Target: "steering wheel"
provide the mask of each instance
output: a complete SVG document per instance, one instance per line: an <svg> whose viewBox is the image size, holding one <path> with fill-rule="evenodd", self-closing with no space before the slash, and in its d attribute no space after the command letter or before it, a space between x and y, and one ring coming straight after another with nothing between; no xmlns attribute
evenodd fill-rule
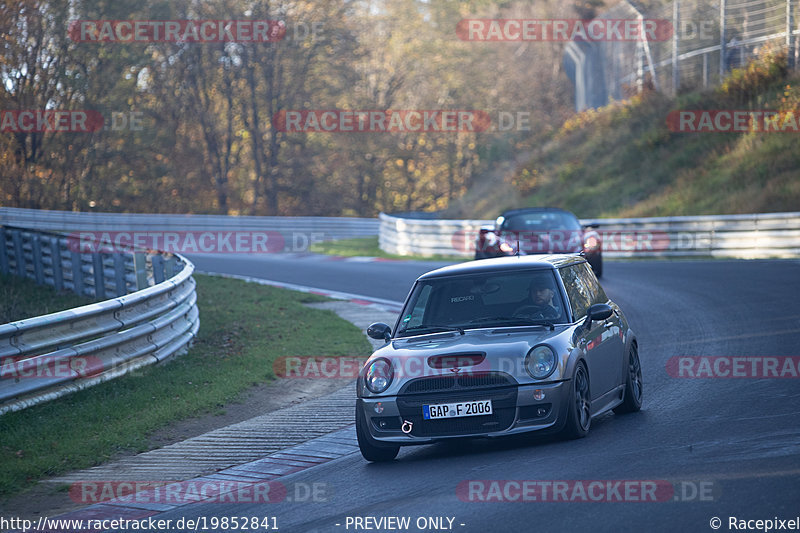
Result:
<svg viewBox="0 0 800 533"><path fill-rule="evenodd" d="M560 314L558 310L548 305L543 308L535 305L526 305L517 309L512 316L521 318L544 319L555 319L559 318Z"/></svg>

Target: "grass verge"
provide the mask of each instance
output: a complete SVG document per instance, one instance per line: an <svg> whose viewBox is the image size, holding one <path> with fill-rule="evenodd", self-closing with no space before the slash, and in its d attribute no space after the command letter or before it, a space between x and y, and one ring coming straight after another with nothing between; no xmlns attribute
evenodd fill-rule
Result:
<svg viewBox="0 0 800 533"><path fill-rule="evenodd" d="M272 364L277 357L291 355L366 356L371 352L369 343L357 328L331 312L309 308L304 303L326 301L322 297L229 279L196 275L201 324L197 340L188 353L166 364L151 366L135 373L26 410L0 416L0 497L19 493L41 478L100 464L122 453L140 452L148 450L148 434L178 420L218 410L253 385L261 384L274 378ZM310 353L311 347L320 346L320 339L325 339L324 354Z"/></svg>
<svg viewBox="0 0 800 533"><path fill-rule="evenodd" d="M321 254L348 257L376 257L388 259L435 261L460 262L471 260L471 258L438 254L431 256L407 256L387 253L380 249L378 236L370 237L345 239L316 243L310 247L310 251Z"/></svg>
<svg viewBox="0 0 800 533"><path fill-rule="evenodd" d="M52 313L89 304L93 301L73 293L64 291L60 292L51 287L38 285L32 280L17 276L0 274L0 324L21 320L32 317Z"/></svg>
<svg viewBox="0 0 800 533"><path fill-rule="evenodd" d="M667 122L670 113L688 110L777 110L795 118L800 110L800 77L786 67L785 55L767 52L744 68L734 70L719 87L705 91L682 93L676 99L657 93L648 93L595 110L588 110L569 119L552 139L546 143L512 180L521 194L513 206L553 205L569 209L582 218L755 213L795 211L800 202L800 182L797 178L797 169L800 164L800 142L794 130L759 132L683 132L671 130Z"/></svg>

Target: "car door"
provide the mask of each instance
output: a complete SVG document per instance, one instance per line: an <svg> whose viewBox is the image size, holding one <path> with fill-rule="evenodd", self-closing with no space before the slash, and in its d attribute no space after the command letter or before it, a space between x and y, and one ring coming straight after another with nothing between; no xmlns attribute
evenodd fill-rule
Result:
<svg viewBox="0 0 800 533"><path fill-rule="evenodd" d="M626 366L625 361L625 354L621 319L614 305L612 305L614 312L609 318L601 323L605 331L603 334L603 344L609 351L609 360L613 362L612 369L617 369L611 387L612 388L622 383L623 373ZM603 303L612 304L606 295L595 274L588 262L581 264L579 271L582 279L588 288L593 297L592 303Z"/></svg>
<svg viewBox="0 0 800 533"><path fill-rule="evenodd" d="M587 330L581 329L577 342L586 352L586 360L589 372L591 399L596 400L616 387L619 383L621 369L620 350L617 342L619 338L619 318L614 314L606 321L593 321ZM588 308L595 303L606 303L605 296L598 284L594 285L586 274L587 262L559 268L575 319L582 322L585 318Z"/></svg>

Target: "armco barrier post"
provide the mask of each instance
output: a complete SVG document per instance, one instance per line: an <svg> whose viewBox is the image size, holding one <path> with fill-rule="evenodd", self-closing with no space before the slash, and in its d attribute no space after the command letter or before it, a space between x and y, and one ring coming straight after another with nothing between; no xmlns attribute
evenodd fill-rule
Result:
<svg viewBox="0 0 800 533"><path fill-rule="evenodd" d="M164 258L160 255L155 255L151 257L151 261L153 272L153 276L155 284L160 284L165 280L164 273Z"/></svg>
<svg viewBox="0 0 800 533"><path fill-rule="evenodd" d="M148 287L146 265L146 255L141 252L135 252L133 255L134 267L136 283L136 290L140 290Z"/></svg>
<svg viewBox="0 0 800 533"><path fill-rule="evenodd" d="M103 258L103 254L99 253L94 253L92 257L93 263L94 287L94 297L98 300L106 300L105 290Z"/></svg>
<svg viewBox="0 0 800 533"><path fill-rule="evenodd" d="M16 265L17 275L24 277L26 273L21 231L17 229L12 230L12 236L14 244Z"/></svg>
<svg viewBox="0 0 800 533"><path fill-rule="evenodd" d="M9 274L9 266L7 248L7 241L6 230L4 227L0 227L0 271L4 274Z"/></svg>
<svg viewBox="0 0 800 533"><path fill-rule="evenodd" d="M73 291L80 296L85 296L82 267L82 256L79 252L73 251L71 253L72 274L73 282Z"/></svg>
<svg viewBox="0 0 800 533"><path fill-rule="evenodd" d="M164 262L164 266L165 278L169 279L175 276L176 270L176 260L174 256L169 258Z"/></svg>
<svg viewBox="0 0 800 533"><path fill-rule="evenodd" d="M37 233L31 233L32 256L35 279L36 283L41 285L44 284L43 264L42 265L43 258L41 242L40 238L42 237Z"/></svg>
<svg viewBox="0 0 800 533"><path fill-rule="evenodd" d="M53 278L54 286L57 291L63 290L63 280L62 261L60 245L60 239L55 237L50 239L50 247L52 260Z"/></svg>
<svg viewBox="0 0 800 533"><path fill-rule="evenodd" d="M125 258L123 252L118 252L113 255L115 278L115 282L116 296L125 296L127 293L127 285L125 277L126 272L125 269Z"/></svg>

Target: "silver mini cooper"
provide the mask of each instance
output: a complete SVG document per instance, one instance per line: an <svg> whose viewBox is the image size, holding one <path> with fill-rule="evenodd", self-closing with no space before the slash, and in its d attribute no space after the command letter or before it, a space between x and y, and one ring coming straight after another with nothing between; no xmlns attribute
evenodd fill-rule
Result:
<svg viewBox="0 0 800 533"><path fill-rule="evenodd" d="M586 260L574 254L499 258L444 267L421 275L413 285L394 330L384 323L371 324L367 332L370 337L387 341L366 362L357 379L356 429L362 455L369 461L388 461L396 458L400 446L430 443L446 439L468 437L494 437L541 430L560 431L569 439L586 436L593 418L613 409L616 414L638 411L642 404L642 377L636 338L618 305L608 299Z"/></svg>

